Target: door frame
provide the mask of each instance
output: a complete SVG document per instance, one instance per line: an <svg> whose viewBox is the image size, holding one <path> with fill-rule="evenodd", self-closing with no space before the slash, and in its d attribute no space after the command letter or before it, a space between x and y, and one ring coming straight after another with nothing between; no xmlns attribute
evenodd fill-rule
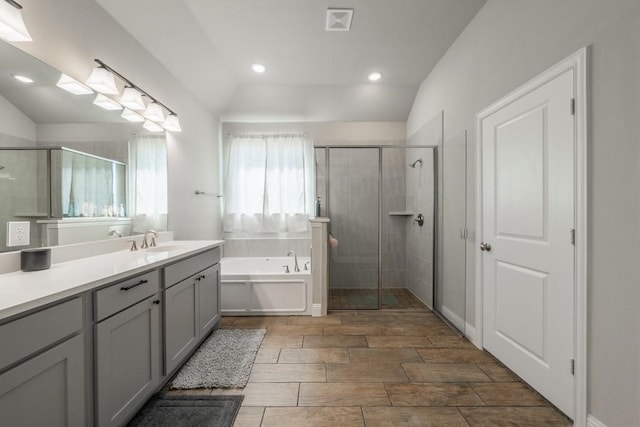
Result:
<svg viewBox="0 0 640 427"><path fill-rule="evenodd" d="M569 70L573 70L575 102L574 110L575 118L574 127L575 135L574 148L575 183L574 192L575 250L574 267L575 274L574 293L575 314L574 325L574 346L575 368L574 395L575 403L574 426L586 425L587 419L587 307L588 259L588 146L588 72L589 48L584 47L478 113L476 119L476 238L472 244L478 245L483 239L482 231L483 217L482 146L482 121L493 113L535 90ZM475 323L476 331L472 342L479 348L483 348L483 268L479 256L476 256L475 275Z"/></svg>

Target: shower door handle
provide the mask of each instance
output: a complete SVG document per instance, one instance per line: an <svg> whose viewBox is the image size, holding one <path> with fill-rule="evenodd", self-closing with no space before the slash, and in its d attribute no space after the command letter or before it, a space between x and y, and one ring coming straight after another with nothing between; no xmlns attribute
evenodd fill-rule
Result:
<svg viewBox="0 0 640 427"><path fill-rule="evenodd" d="M480 245L481 252L482 251L487 251L487 252L491 251L492 246L488 243L482 242Z"/></svg>

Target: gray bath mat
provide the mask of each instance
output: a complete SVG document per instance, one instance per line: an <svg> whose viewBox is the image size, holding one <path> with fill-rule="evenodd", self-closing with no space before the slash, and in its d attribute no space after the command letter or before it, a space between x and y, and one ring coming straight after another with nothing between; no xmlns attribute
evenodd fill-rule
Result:
<svg viewBox="0 0 640 427"><path fill-rule="evenodd" d="M232 427L244 396L234 396L230 395L220 396L203 395L183 396L160 395L151 400L134 418L127 427L196 427Z"/></svg>
<svg viewBox="0 0 640 427"><path fill-rule="evenodd" d="M171 389L218 388L242 388L247 384L255 357L265 334L265 329L218 329L206 340L175 377L171 385Z"/></svg>

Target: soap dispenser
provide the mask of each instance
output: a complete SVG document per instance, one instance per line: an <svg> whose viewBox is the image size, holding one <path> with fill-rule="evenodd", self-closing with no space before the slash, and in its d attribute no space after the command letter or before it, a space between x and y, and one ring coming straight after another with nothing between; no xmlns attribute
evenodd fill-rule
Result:
<svg viewBox="0 0 640 427"><path fill-rule="evenodd" d="M321 201L320 196L317 196L315 204L315 215L316 217L320 217L321 215Z"/></svg>

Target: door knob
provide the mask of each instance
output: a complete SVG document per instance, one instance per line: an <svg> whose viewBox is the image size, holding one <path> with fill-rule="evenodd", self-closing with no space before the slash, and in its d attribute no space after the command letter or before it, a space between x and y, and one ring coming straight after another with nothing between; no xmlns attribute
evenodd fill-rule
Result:
<svg viewBox="0 0 640 427"><path fill-rule="evenodd" d="M491 250L491 245L488 243L481 242L480 247L481 251L487 251L487 252Z"/></svg>

